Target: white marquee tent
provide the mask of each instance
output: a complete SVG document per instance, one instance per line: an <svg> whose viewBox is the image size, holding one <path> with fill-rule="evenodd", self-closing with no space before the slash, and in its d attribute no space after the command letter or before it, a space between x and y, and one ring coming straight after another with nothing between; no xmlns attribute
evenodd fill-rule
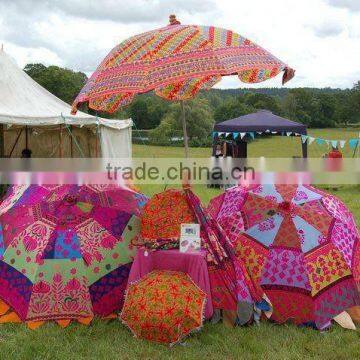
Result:
<svg viewBox="0 0 360 360"><path fill-rule="evenodd" d="M0 156L18 156L26 146L33 152L33 157L57 157L84 156L88 157L100 155L98 151L98 139L100 135L101 154L104 157L131 157L131 134L132 120L113 120L100 118L78 111L75 116L70 114L71 107L42 87L15 64L1 47L0 52Z"/></svg>

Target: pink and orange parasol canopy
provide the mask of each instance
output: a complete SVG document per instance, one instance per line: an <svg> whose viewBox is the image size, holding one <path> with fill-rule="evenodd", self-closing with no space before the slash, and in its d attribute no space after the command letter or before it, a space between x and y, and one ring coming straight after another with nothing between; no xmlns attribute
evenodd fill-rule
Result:
<svg viewBox="0 0 360 360"><path fill-rule="evenodd" d="M134 99L135 95L154 90L157 95L169 100L184 100L194 97L201 89L209 89L217 83L223 76L232 75L237 75L242 82L253 83L261 82L276 76L283 71L283 84L294 76L294 71L266 50L244 37L232 31L212 26L183 25L172 15L168 26L131 37L115 47L105 58L83 88L73 103L73 113L76 113L79 104L87 102L90 108L101 111L114 112L120 107L127 105Z"/></svg>

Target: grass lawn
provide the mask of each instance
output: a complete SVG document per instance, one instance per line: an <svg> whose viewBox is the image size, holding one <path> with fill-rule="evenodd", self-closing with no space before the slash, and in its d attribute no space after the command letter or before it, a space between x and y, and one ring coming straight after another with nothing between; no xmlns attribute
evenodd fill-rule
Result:
<svg viewBox="0 0 360 360"><path fill-rule="evenodd" d="M262 156L283 158L281 157L301 156L301 137L273 136L268 136L266 137L258 138L248 145L248 157L258 157ZM185 151L180 147L168 147L154 146L134 145L133 149L134 157L141 157L145 158L158 157L169 157L167 158L183 157ZM309 135L315 137L332 140L346 140L359 137L360 128L354 128L350 129L309 129ZM318 145L315 141L308 148L308 157L320 157L329 151L327 145ZM209 157L211 154L211 148L190 148L190 157ZM340 149L345 157L352 157L353 152L347 143L344 149Z"/></svg>
<svg viewBox="0 0 360 360"><path fill-rule="evenodd" d="M206 359L210 360L214 359L306 359L310 358L325 359L347 360L360 358L360 332L344 330L335 325L329 332L323 334L314 330L296 327L289 325L279 325L264 323L259 327L255 326L230 329L225 327L221 324L215 325L207 324L200 333L192 335L186 342L184 346L178 345L170 348L166 346L152 343L134 338L126 327L117 321L107 322L97 321L89 327L73 324L65 329L60 329L57 325L50 323L35 331L28 330L24 325L2 326L0 334L0 358L4 360L19 359L47 359L51 360L64 359L99 359Z"/></svg>
<svg viewBox="0 0 360 360"><path fill-rule="evenodd" d="M168 347L133 338L129 330L117 320L109 322L97 320L89 327L73 323L67 329L62 329L53 323L49 323L34 331L29 330L23 325L0 325L0 360L15 359L159 359L300 359L308 358L327 359L360 359L360 331L345 330L336 325L328 332L322 333L306 328L299 328L292 325L278 325L265 322L259 327L255 326L231 329L225 327L221 324L214 325L206 324L202 331L193 335L182 345ZM250 145L250 156L281 156L283 147L279 142L284 140L291 143L294 139L274 137L263 141L258 141ZM343 200L353 212L360 225L360 185L356 186L340 186L338 190L332 192ZM138 157L181 157L183 152L183 148L149 147L134 145L134 155ZM221 191L198 185L193 188L205 203ZM330 138L346 138L343 132L337 130L314 130L315 136ZM141 187L143 192L150 196L155 193L163 190L163 185ZM206 157L210 155L210 149L191 149L191 156ZM357 131L348 131L348 137L357 137ZM296 146L300 149L300 140L296 139Z"/></svg>

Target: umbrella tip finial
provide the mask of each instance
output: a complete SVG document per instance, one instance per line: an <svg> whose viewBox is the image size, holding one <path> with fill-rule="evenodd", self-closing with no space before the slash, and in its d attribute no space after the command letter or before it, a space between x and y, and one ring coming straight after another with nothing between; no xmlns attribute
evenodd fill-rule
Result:
<svg viewBox="0 0 360 360"><path fill-rule="evenodd" d="M180 21L179 22L176 18L176 15L173 14L169 16L169 21L170 25L179 25L181 24Z"/></svg>

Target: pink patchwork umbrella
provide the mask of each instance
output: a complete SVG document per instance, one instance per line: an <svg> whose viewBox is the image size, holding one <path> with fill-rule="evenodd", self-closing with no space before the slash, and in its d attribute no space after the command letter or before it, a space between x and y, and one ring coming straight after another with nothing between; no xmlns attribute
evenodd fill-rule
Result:
<svg viewBox="0 0 360 360"><path fill-rule="evenodd" d="M223 194L212 200L209 206L211 212L226 231L233 243L237 254L244 262L252 276L264 290L273 305L272 319L281 323L291 318L298 324L313 323L320 329L328 325L330 320L339 315L346 316L343 312L352 307L360 304L360 299L357 287L360 283L360 238L353 216L343 203L335 197L310 186L280 185L260 185L247 188L235 187L228 190Z"/></svg>
<svg viewBox="0 0 360 360"><path fill-rule="evenodd" d="M0 299L12 309L22 321L33 322L41 322L47 320L91 319L94 315L106 316L121 309L129 271L134 253L130 245L131 239L137 234L140 210L147 198L129 189L110 185L97 185L79 186L75 185L53 186L31 186L13 187L8 196L0 206Z"/></svg>
<svg viewBox="0 0 360 360"><path fill-rule="evenodd" d="M211 89L223 76L232 75L237 75L241 81L248 83L255 83L264 81L284 71L283 84L294 76L294 70L265 50L251 41L232 31L210 26L182 25L176 20L175 16L171 16L169 25L165 27L134 36L122 42L109 53L90 78L73 103L73 113L76 113L78 105L85 102L89 104L90 108L101 111L114 112L120 107L129 104L137 94L154 90L156 94L168 100L184 100L192 98L202 89ZM182 102L185 149L187 154L187 139L184 109Z"/></svg>

